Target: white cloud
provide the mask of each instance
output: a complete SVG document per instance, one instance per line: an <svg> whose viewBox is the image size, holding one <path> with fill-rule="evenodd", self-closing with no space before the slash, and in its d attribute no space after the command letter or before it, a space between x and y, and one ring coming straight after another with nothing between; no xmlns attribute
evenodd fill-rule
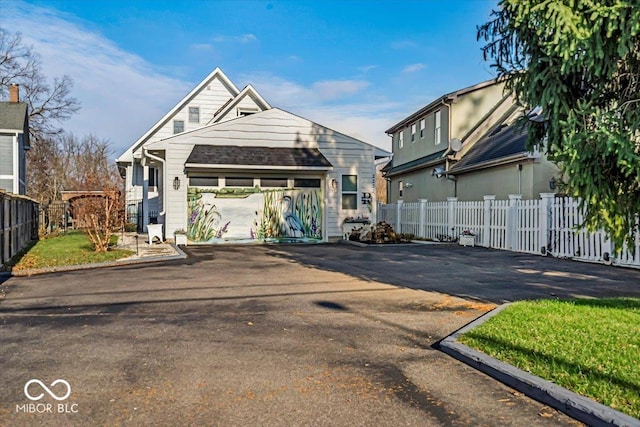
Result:
<svg viewBox="0 0 640 427"><path fill-rule="evenodd" d="M378 65L367 65L365 66L360 67L357 69L363 73L366 73L374 69L378 68Z"/></svg>
<svg viewBox="0 0 640 427"><path fill-rule="evenodd" d="M418 63L414 64L408 65L401 71L404 73L412 73L417 72L425 68L427 66L426 65L421 63Z"/></svg>
<svg viewBox="0 0 640 427"><path fill-rule="evenodd" d="M329 101L322 90L328 82L324 81L313 83L308 87L269 73L255 73L240 76L243 81L250 82L256 89L272 106L281 108L335 130L388 150L390 150L390 139L384 131L404 116L404 109L401 103L387 101L383 99L372 101L362 94L345 102L338 103ZM341 88L354 94L369 86L368 82L363 82L367 84L338 84ZM348 80L338 80L333 82L348 82Z"/></svg>
<svg viewBox="0 0 640 427"><path fill-rule="evenodd" d="M100 138L110 140L115 156L119 155L187 93L194 84L159 74L153 66L140 57L124 51L100 34L87 29L80 23L71 21L68 17L49 9L18 3L3 3L3 27L12 32L28 29L23 35L23 41L33 46L35 51L41 55L43 71L47 77L52 78L67 74L75 81L72 93L81 103L81 110L63 124L64 128L80 136L91 133Z"/></svg>
<svg viewBox="0 0 640 427"><path fill-rule="evenodd" d="M233 42L244 44L257 41L257 37L254 34L248 33L237 36L220 35L213 38L213 41L218 43Z"/></svg>
<svg viewBox="0 0 640 427"><path fill-rule="evenodd" d="M312 87L317 96L324 100L334 100L353 95L368 87L369 86L369 82L361 80L327 80L323 81L320 81L313 83Z"/></svg>

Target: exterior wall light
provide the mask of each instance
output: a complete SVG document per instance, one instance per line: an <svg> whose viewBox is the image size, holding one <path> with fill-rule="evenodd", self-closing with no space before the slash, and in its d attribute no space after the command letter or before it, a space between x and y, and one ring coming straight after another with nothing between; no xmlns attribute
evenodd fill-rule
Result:
<svg viewBox="0 0 640 427"><path fill-rule="evenodd" d="M176 176L173 181L173 186L174 190L179 190L180 186L180 178Z"/></svg>

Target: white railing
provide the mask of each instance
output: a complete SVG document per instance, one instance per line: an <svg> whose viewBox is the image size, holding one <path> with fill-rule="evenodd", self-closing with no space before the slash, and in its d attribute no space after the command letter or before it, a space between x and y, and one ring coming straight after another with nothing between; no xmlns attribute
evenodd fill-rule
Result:
<svg viewBox="0 0 640 427"><path fill-rule="evenodd" d="M581 227L584 217L577 200L566 197L556 197L551 193L543 193L540 200L521 200L520 195L510 195L509 200L495 200L495 196L485 196L483 201L460 202L455 198L450 198L445 202L430 202L423 200L416 202L378 205L378 220L389 222L397 232L412 234L419 238L446 240L456 240L466 229L474 234L476 245L497 249L575 259L583 261L598 262L630 267L640 268L640 235L636 241L635 254L626 245L618 255L605 232L589 232Z"/></svg>

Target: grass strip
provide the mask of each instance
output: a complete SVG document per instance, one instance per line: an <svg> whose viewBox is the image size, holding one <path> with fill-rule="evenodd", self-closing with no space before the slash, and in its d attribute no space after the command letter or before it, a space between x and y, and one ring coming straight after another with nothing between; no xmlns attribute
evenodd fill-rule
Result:
<svg viewBox="0 0 640 427"><path fill-rule="evenodd" d="M119 259L125 257L130 256L133 252L125 250L110 250L106 252L100 253L94 251L92 243L84 233L78 231L74 231L66 234L48 238L39 241L17 261L12 270L17 271L75 265L97 263ZM112 236L112 245L117 241L117 235Z"/></svg>
<svg viewBox="0 0 640 427"><path fill-rule="evenodd" d="M488 321L458 338L460 342L502 361L636 418L640 418L640 298L613 298L605 299L545 300L516 302Z"/></svg>

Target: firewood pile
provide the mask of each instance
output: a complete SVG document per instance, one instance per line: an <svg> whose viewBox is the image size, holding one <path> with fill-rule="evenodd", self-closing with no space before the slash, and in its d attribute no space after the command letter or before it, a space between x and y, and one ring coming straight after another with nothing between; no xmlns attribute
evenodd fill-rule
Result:
<svg viewBox="0 0 640 427"><path fill-rule="evenodd" d="M387 243L397 243L409 241L414 237L412 235L408 235L396 233L391 225L384 221L382 221L373 226L367 226L353 229L349 236L349 240L370 243L382 244Z"/></svg>

